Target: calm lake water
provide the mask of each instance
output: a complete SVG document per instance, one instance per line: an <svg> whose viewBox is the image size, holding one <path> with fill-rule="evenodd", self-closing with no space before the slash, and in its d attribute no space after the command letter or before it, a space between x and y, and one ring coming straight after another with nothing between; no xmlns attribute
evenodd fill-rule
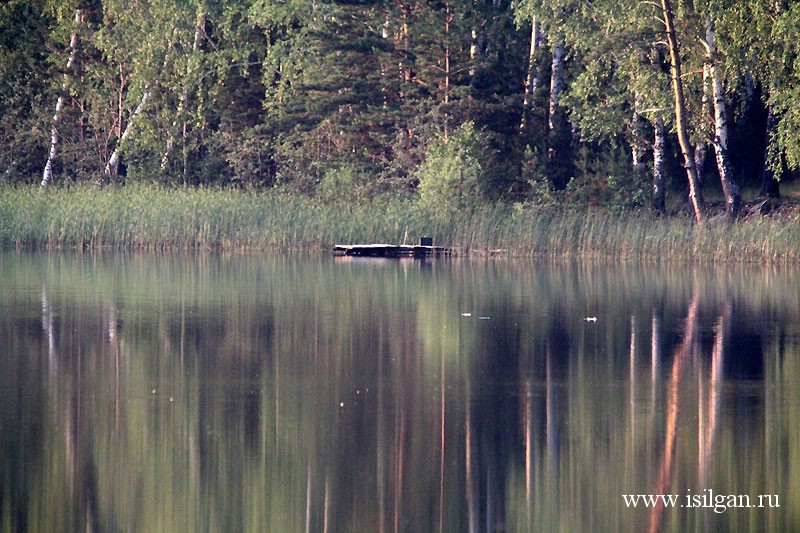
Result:
<svg viewBox="0 0 800 533"><path fill-rule="evenodd" d="M573 264L504 260L356 260L300 256L24 253L0 252L0 530L5 531L301 532L646 531L800 531L800 279L797 272L764 267ZM647 507L652 495L664 495L655 507Z"/></svg>

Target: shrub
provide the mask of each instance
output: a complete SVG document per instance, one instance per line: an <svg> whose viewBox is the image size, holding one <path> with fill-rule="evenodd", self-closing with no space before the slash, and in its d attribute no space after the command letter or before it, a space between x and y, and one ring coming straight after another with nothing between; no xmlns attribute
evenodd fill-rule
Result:
<svg viewBox="0 0 800 533"><path fill-rule="evenodd" d="M425 160L415 173L419 182L418 190L420 203L423 208L439 212L450 213L460 210L476 208L484 198L483 173L481 151L481 135L476 131L473 122L466 122L448 137L442 136L429 147Z"/></svg>

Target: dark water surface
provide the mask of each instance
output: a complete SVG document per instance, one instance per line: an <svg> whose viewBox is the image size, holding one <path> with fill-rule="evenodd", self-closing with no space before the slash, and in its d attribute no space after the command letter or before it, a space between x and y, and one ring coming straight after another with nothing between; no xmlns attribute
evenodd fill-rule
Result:
<svg viewBox="0 0 800 533"><path fill-rule="evenodd" d="M761 267L739 267L577 264L498 260L352 260L254 255L148 255L0 252L0 531L304 532L643 531L800 531L800 279L797 272ZM654 507L646 507L650 495L666 496Z"/></svg>

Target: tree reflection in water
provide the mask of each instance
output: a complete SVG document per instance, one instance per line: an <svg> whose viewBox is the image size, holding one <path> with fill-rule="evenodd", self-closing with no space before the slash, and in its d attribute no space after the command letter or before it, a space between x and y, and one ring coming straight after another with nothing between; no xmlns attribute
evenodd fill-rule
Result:
<svg viewBox="0 0 800 533"><path fill-rule="evenodd" d="M519 263L451 260L341 262L294 257L25 254L0 255L0 332L5 346L0 411L2 426L2 522L11 529L128 530L347 531L486 531L754 529L783 531L795 527L799 437L796 427L800 374L798 283L795 272L695 269L625 265ZM709 489L718 494L780 494L780 509L626 508L622 494L700 494Z"/></svg>

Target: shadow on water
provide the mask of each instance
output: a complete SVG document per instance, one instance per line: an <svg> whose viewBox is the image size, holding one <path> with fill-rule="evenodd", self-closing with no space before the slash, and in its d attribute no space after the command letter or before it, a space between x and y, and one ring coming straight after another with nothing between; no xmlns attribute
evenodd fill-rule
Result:
<svg viewBox="0 0 800 533"><path fill-rule="evenodd" d="M781 531L797 529L800 443L796 421L800 415L800 287L795 271L469 260L341 260L259 255L104 255L7 253L0 254L0 332L4 373L0 381L0 524L3 530L448 531L657 531L724 530ZM653 494L675 497L650 505Z"/></svg>

